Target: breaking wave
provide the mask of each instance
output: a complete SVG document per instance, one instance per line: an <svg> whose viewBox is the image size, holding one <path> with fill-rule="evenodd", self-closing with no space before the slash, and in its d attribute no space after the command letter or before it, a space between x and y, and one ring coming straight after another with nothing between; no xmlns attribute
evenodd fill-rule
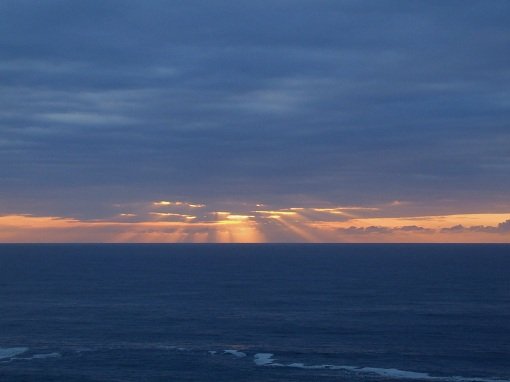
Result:
<svg viewBox="0 0 510 382"><path fill-rule="evenodd" d="M20 354L22 354L28 351L29 349L25 347L15 347L13 348L0 348L0 359L10 359Z"/></svg>
<svg viewBox="0 0 510 382"><path fill-rule="evenodd" d="M409 371L392 368L363 367L355 366L326 364L320 365L309 365L302 363L289 363L287 364L275 362L274 354L270 353L256 353L253 358L254 363L258 366L283 367L305 369L311 370L315 369L332 370L340 370L358 374L374 375L394 379L419 380L427 381L448 382L510 382L510 380L505 379L472 377L454 376L433 376L428 373L422 372Z"/></svg>
<svg viewBox="0 0 510 382"><path fill-rule="evenodd" d="M29 348L25 347L15 347L13 348L0 348L0 359L2 363L9 363L13 361L21 361L41 359L52 358L56 358L61 357L61 354L56 352L46 353L38 353L25 356L21 356L28 352L29 352Z"/></svg>

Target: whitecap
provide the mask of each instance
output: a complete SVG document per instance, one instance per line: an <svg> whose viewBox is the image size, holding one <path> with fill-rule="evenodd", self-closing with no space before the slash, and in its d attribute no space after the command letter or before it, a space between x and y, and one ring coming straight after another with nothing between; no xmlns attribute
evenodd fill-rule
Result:
<svg viewBox="0 0 510 382"><path fill-rule="evenodd" d="M225 355L226 354L229 354L239 358L246 357L246 353L237 350L227 349L229 350L224 350Z"/></svg>
<svg viewBox="0 0 510 382"><path fill-rule="evenodd" d="M362 367L357 366L337 365L326 364L320 365L312 365L299 362L284 364L274 362L273 353L257 353L254 357L254 361L257 366L274 366L312 370L315 369L342 370L359 374L366 374L377 375L383 377L396 379L417 380L444 382L510 382L510 380L505 379L489 378L453 376L432 376L428 373L423 372L409 371L392 368Z"/></svg>
<svg viewBox="0 0 510 382"><path fill-rule="evenodd" d="M498 382L510 382L510 380L503 379L485 378L475 378L477 377L472 378L468 378L456 376L448 378L448 382Z"/></svg>
<svg viewBox="0 0 510 382"><path fill-rule="evenodd" d="M156 349L165 350L176 350L180 349L176 346L170 345L159 345L155 346Z"/></svg>
<svg viewBox="0 0 510 382"><path fill-rule="evenodd" d="M420 372L408 371L392 368L361 367L352 370L359 372L379 375L380 376L399 379L405 379L424 380L442 382L510 382L510 380L491 378L468 377L458 376L432 376L428 373Z"/></svg>
<svg viewBox="0 0 510 382"><path fill-rule="evenodd" d="M356 368L346 366L342 366L328 365L330 364L324 365L306 365L302 363L292 363L284 366L295 368L310 369L325 369L338 370L342 369L347 370L353 370Z"/></svg>
<svg viewBox="0 0 510 382"><path fill-rule="evenodd" d="M0 348L0 359L7 359L15 357L17 355L27 352L29 349L25 347L15 347L13 348Z"/></svg>
<svg viewBox="0 0 510 382"><path fill-rule="evenodd" d="M61 354L56 352L51 352L53 353L45 353L35 354L28 357L14 357L9 360L11 361L25 361L41 359L54 358L58 358L62 356Z"/></svg>
<svg viewBox="0 0 510 382"><path fill-rule="evenodd" d="M165 350L184 351L188 351L192 350L188 348L171 345L157 345L153 347L151 346L148 348L154 348L160 350Z"/></svg>
<svg viewBox="0 0 510 382"><path fill-rule="evenodd" d="M254 362L257 366L261 366L270 365L274 363L273 354L271 353L258 353L254 355Z"/></svg>
<svg viewBox="0 0 510 382"><path fill-rule="evenodd" d="M432 377L427 373L408 371L392 368L381 368L367 367L363 367L358 369L352 369L358 372L373 374L376 374L384 377L388 377L404 379L414 379L425 380L439 378L441 377Z"/></svg>
<svg viewBox="0 0 510 382"><path fill-rule="evenodd" d="M34 355L30 358L28 359L38 359L53 358L57 358L61 357L61 354L56 352L54 352L52 353L36 354Z"/></svg>

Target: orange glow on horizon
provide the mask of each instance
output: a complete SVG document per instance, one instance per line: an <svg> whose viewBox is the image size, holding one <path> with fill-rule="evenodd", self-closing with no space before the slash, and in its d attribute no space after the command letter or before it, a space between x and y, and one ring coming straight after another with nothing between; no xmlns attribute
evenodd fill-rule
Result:
<svg viewBox="0 0 510 382"><path fill-rule="evenodd" d="M191 208L201 208L205 207L205 204L191 203L179 201L172 201L160 200L162 201L157 201L152 203L153 206L160 207L181 206Z"/></svg>
<svg viewBox="0 0 510 382"><path fill-rule="evenodd" d="M212 212L201 217L191 215L171 213L149 213L146 220L134 221L130 219L92 220L50 216L14 215L0 216L0 242L251 242L256 243L269 241L336 242L510 242L510 222L510 213L490 214L461 214L436 216L357 218L329 221L302 215L300 210L277 210L257 211L255 215L226 212ZM136 214L120 214L121 217L134 217ZM162 219L150 219L150 216L157 216ZM164 217L176 217L172 221Z"/></svg>
<svg viewBox="0 0 510 382"><path fill-rule="evenodd" d="M251 218L254 218L254 216L248 215L233 215L231 214L227 216L227 219L232 220L242 221L247 220Z"/></svg>
<svg viewBox="0 0 510 382"><path fill-rule="evenodd" d="M362 226L381 226L390 227L410 225L418 225L425 228L438 229L459 225L470 226L487 226L496 225L510 218L510 213L504 214L460 214L450 215L428 216L407 217L387 218L374 218L354 219L349 222L350 224L355 225L359 224Z"/></svg>

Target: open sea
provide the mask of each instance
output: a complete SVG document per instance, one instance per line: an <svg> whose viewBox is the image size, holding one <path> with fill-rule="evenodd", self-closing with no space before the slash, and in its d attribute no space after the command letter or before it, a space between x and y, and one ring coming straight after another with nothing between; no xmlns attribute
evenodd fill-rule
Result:
<svg viewBox="0 0 510 382"><path fill-rule="evenodd" d="M0 245L0 382L193 381L367 381L510 382L510 245L317 245L313 244L211 245Z"/></svg>

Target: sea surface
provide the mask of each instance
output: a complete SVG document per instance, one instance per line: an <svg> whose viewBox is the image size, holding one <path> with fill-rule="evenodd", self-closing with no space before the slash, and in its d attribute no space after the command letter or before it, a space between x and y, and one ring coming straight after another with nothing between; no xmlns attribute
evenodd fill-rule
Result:
<svg viewBox="0 0 510 382"><path fill-rule="evenodd" d="M510 382L510 245L274 245L0 245L0 381L76 382L109 381L364 381Z"/></svg>

